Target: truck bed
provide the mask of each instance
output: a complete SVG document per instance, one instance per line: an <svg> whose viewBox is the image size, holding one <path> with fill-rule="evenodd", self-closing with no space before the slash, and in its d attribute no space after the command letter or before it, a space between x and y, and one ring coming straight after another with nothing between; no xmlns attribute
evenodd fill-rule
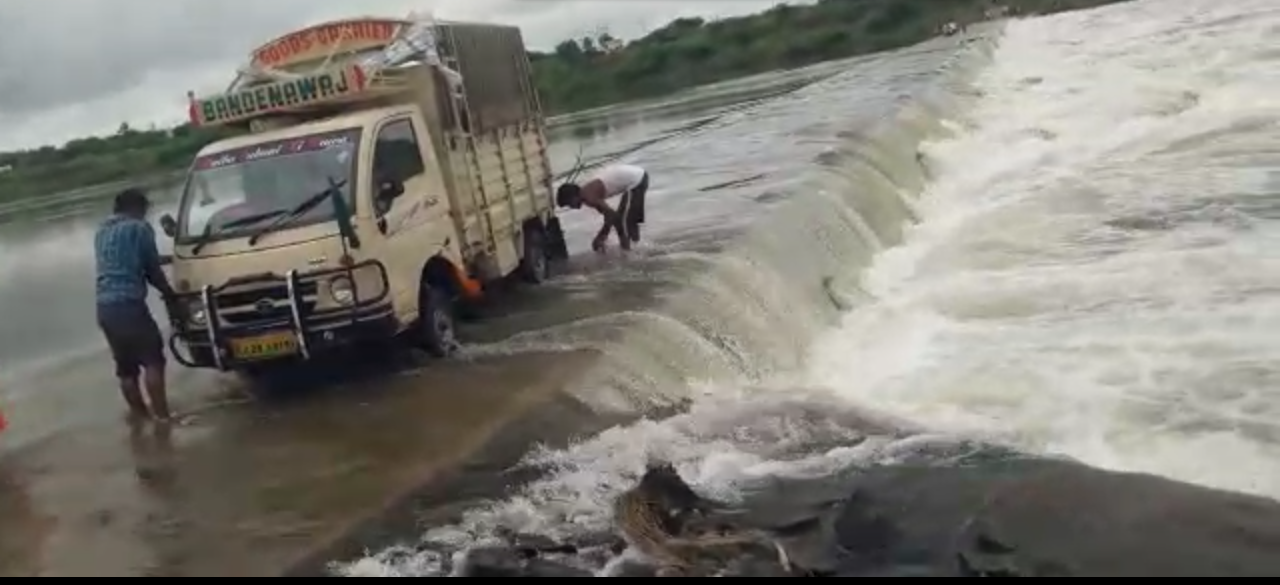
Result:
<svg viewBox="0 0 1280 585"><path fill-rule="evenodd" d="M448 160L442 162L456 199L452 202L459 233L465 237L462 247L465 257L480 259L474 267L483 277L491 278L507 274L519 264L522 226L527 219L544 216L553 211L552 176L543 127L543 117L519 28L499 25L444 23L439 26L438 48L442 61L463 76L462 95L449 96L441 75L436 74L436 98L440 104L442 140L439 150Z"/></svg>

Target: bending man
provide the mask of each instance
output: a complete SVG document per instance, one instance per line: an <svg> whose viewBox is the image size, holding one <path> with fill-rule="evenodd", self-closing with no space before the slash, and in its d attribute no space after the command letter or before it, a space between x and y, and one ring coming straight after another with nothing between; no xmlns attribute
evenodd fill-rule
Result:
<svg viewBox="0 0 1280 585"><path fill-rule="evenodd" d="M602 168L593 177L581 184L565 183L557 189L557 205L579 210L584 204L598 211L604 218L603 225L591 244L594 251L602 251L611 229L617 232L621 248L629 251L631 244L640 241L640 224L644 224L644 198L649 185L648 173L642 168L634 165L614 164ZM621 196L618 211L611 208L606 200Z"/></svg>

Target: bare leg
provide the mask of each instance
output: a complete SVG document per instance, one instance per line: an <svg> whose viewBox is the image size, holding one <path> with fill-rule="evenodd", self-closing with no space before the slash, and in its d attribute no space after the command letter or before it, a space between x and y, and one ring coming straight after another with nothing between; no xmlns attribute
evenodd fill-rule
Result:
<svg viewBox="0 0 1280 585"><path fill-rule="evenodd" d="M135 376L130 378L120 378L119 381L121 393L129 409L129 415L131 419L135 419L144 420L150 416L147 406L143 399L139 383L139 377Z"/></svg>
<svg viewBox="0 0 1280 585"><path fill-rule="evenodd" d="M168 421L172 419L167 399L167 392L164 365L160 365L151 365L144 367L144 382L151 409L151 416L160 421Z"/></svg>
<svg viewBox="0 0 1280 585"><path fill-rule="evenodd" d="M631 192L626 192L621 198L617 212L617 219L616 232L619 240L620 246L623 250L629 249L634 240L628 231L631 226L631 200L632 196Z"/></svg>

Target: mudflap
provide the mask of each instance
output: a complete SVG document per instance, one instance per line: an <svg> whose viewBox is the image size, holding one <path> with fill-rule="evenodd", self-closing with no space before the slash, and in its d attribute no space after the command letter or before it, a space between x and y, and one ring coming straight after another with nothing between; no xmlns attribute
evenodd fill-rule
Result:
<svg viewBox="0 0 1280 585"><path fill-rule="evenodd" d="M566 239L560 221L558 217L552 216L546 223L546 236L547 234L546 248L550 258L558 260L567 260L569 256Z"/></svg>

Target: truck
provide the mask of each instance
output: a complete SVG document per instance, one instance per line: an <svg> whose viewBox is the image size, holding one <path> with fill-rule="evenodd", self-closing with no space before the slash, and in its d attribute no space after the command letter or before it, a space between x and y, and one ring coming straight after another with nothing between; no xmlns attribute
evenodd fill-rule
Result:
<svg viewBox="0 0 1280 585"><path fill-rule="evenodd" d="M170 271L178 305L169 342L176 359L187 366L253 374L285 362L307 362L345 345L408 339L435 357L450 357L459 347L454 324L458 307L479 302L496 282L517 279L537 284L547 277L553 261L568 258L564 235L555 211L544 119L520 29L504 25L369 17L326 22L287 34L256 48L227 92L198 98L188 91L190 124L235 130L197 153L187 173L176 213L163 215L159 225L174 242Z"/></svg>

